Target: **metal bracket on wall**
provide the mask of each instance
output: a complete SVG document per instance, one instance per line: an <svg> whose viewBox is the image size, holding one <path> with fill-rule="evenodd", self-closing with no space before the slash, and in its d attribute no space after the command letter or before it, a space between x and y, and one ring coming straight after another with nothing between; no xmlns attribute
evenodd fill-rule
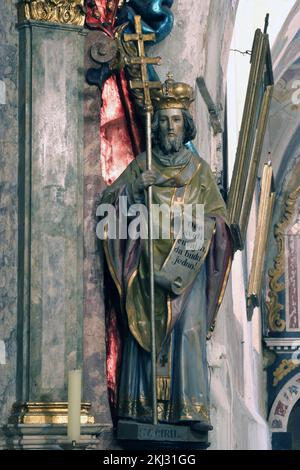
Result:
<svg viewBox="0 0 300 470"><path fill-rule="evenodd" d="M220 114L223 109L221 104L215 104L212 98L206 85L204 77L200 75L196 80L201 95L207 106L210 118L210 120L214 133L214 134L223 133L223 127L221 123Z"/></svg>

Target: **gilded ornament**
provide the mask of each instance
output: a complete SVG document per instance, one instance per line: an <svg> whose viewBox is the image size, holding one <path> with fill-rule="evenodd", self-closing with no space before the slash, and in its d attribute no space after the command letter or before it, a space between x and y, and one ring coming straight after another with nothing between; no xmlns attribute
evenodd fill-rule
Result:
<svg viewBox="0 0 300 470"><path fill-rule="evenodd" d="M171 73L168 73L167 78L160 89L153 91L152 96L153 105L155 110L164 109L175 108L188 110L191 103L194 99L194 92L192 87L185 83L175 82Z"/></svg>
<svg viewBox="0 0 300 470"><path fill-rule="evenodd" d="M19 21L30 20L48 22L50 23L67 24L83 26L85 21L84 4L84 0L26 0L18 4L19 12Z"/></svg>
<svg viewBox="0 0 300 470"><path fill-rule="evenodd" d="M271 162L264 165L261 188L261 193L258 214L258 221L256 230L253 254L247 292L247 311L249 321L252 317L254 307L260 305L260 301L262 285L262 279L264 271L265 256L268 239L273 208L275 197L275 193L271 191L273 175Z"/></svg>
<svg viewBox="0 0 300 470"><path fill-rule="evenodd" d="M300 365L300 360L298 359L284 359L280 364L273 374L274 378L273 382L273 386L276 387L281 380Z"/></svg>
<svg viewBox="0 0 300 470"><path fill-rule="evenodd" d="M228 197L227 206L234 242L235 251L244 249L250 213L263 146L274 84L269 39L267 32L267 16L263 33L260 29L256 29L251 54L251 66L242 120L233 172Z"/></svg>
<svg viewBox="0 0 300 470"><path fill-rule="evenodd" d="M58 424L62 425L68 423L68 402L31 402L19 403L14 404L11 417L9 418L10 423L27 424ZM89 414L91 406L91 403L81 403L81 412L80 417L81 425L94 424L95 420L94 417Z"/></svg>
<svg viewBox="0 0 300 470"><path fill-rule="evenodd" d="M286 323L280 314L283 311L284 307L279 301L278 297L280 292L282 292L285 288L285 282L280 282L280 278L284 275L285 267L285 245L284 238L285 230L289 225L294 215L294 212L297 200L300 193L300 186L288 196L285 202L283 215L279 223L275 225L274 232L277 248L277 254L274 260L274 266L268 272L270 280L269 283L268 301L266 301L266 306L268 314L268 325L270 330L281 332L285 330Z"/></svg>

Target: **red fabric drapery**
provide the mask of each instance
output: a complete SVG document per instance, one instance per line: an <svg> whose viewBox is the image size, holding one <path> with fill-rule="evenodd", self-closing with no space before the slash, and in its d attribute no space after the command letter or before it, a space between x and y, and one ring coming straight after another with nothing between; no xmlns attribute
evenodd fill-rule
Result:
<svg viewBox="0 0 300 470"><path fill-rule="evenodd" d="M102 106L100 112L100 157L101 173L106 184L111 184L124 170L137 154L141 152L141 131L138 125L135 117L133 105L129 96L128 85L123 69L106 80L102 89ZM87 3L87 11L86 22L88 26L94 29L98 28L106 33L110 38L114 36L116 16L119 1L95 0L95 5L92 9Z"/></svg>
<svg viewBox="0 0 300 470"><path fill-rule="evenodd" d="M123 69L106 80L101 91L102 105L100 111L100 127L99 131L100 149L99 163L104 181L109 185L117 178L141 150L141 130L137 124L133 105L129 95L128 84ZM122 339L119 333L119 305L106 305L106 373L109 401L114 423L116 417L115 413L117 401L117 372L121 364ZM116 14L119 1L95 0L95 6L91 7L87 4L86 24L89 28L103 30L109 37L114 37ZM104 286L112 294L112 298L116 299L118 295L113 284ZM110 9L106 8L109 2Z"/></svg>

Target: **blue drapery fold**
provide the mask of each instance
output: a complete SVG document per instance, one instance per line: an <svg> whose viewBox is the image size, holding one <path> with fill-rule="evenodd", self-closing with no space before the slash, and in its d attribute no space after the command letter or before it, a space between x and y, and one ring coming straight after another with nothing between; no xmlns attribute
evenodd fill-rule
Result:
<svg viewBox="0 0 300 470"><path fill-rule="evenodd" d="M174 20L174 16L171 10L174 0L129 0L120 11L118 15L118 24L123 24L125 21L129 23L125 33L134 33L134 15L141 15L142 25L142 30L144 34L155 33L156 38L154 43L158 43L167 37L173 28ZM156 81L160 79L153 66L147 65L149 80Z"/></svg>
<svg viewBox="0 0 300 470"><path fill-rule="evenodd" d="M119 11L118 9L116 25L121 25L128 22L128 25L124 32L129 33L134 33L134 15L141 15L142 25L142 30L144 34L155 33L156 37L154 43L158 43L168 36L173 27L174 21L174 17L171 10L174 0L128 0ZM101 70L92 68L87 71L87 80L90 84L99 86L101 89L107 78L108 78L113 74L107 63L102 65ZM150 81L156 81L160 79L153 67L154 66L148 65L148 73Z"/></svg>
<svg viewBox="0 0 300 470"><path fill-rule="evenodd" d="M133 32L134 18L135 15L140 15L142 20L142 27L143 33L156 33L156 39L155 44L161 41L171 32L174 21L174 17L171 9L174 0L129 0L124 6L119 15L118 23L123 23L128 20L129 24L126 32Z"/></svg>

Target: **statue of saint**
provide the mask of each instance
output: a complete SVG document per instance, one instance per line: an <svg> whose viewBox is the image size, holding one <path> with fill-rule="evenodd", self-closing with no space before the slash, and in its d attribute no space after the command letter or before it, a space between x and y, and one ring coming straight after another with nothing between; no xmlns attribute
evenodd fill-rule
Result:
<svg viewBox="0 0 300 470"><path fill-rule="evenodd" d="M208 374L206 354L206 340L213 323L225 289L233 251L230 233L226 217L226 207L208 164L185 145L195 137L196 131L193 119L188 109L193 97L193 90L187 85L168 78L153 100L155 110L152 123L152 171L146 171L146 153L138 155L115 182L103 192L102 203L113 204L118 221L123 216L119 204L121 196L126 196L129 209L129 221L134 220L135 215L130 215L130 207L134 204L146 204L146 188L151 184L153 188L153 204L175 206L202 204L204 208L205 235L201 248L189 249L184 235L179 241L172 230L169 238L154 239L155 304L155 324L157 351L157 378L158 418L159 422L190 425L196 431L210 431ZM106 265L105 275L106 315L107 376L110 406L115 423L118 419L131 419L143 422L151 422L152 412L151 383L151 353L149 298L149 272L147 248L147 240L140 238L112 237L108 235L103 243ZM156 217L153 224L160 224Z"/></svg>

